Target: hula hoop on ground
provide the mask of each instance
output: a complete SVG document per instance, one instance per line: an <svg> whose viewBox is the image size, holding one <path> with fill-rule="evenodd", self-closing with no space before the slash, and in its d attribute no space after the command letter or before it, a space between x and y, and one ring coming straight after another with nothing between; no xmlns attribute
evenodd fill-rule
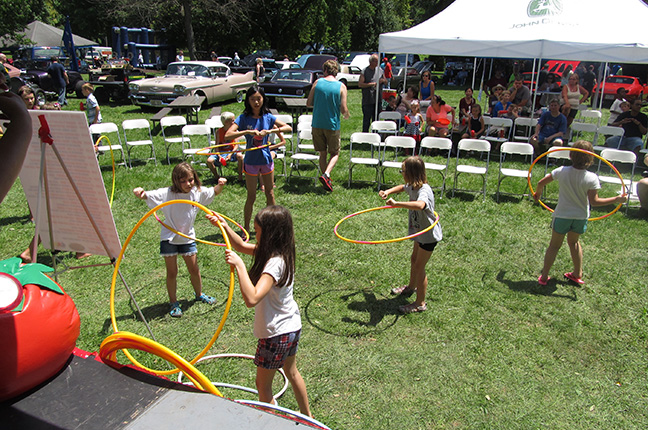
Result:
<svg viewBox="0 0 648 430"><path fill-rule="evenodd" d="M232 145L232 143L227 144L222 144L205 147L198 150L195 154L208 156L213 155L218 155L234 153L241 153L261 149L268 147L272 145L272 143L267 143L267 144L250 148L238 149L229 151L217 152L204 152L204 150L212 149L219 147Z"/></svg>
<svg viewBox="0 0 648 430"><path fill-rule="evenodd" d="M364 213L386 209L396 208L397 207L389 205L367 209L348 215L340 220L334 227L334 234L339 238L349 243L362 244L379 244L392 243L414 238L431 230L438 224L440 218L437 212L433 211L436 218L435 222L428 227L414 234L398 238L392 239L372 241L365 241L349 239L342 236L337 232L338 228L345 220Z"/></svg>
<svg viewBox="0 0 648 430"><path fill-rule="evenodd" d="M627 189L623 178L618 170L607 160L596 153L578 148L569 147L557 148L548 151L538 156L533 162L529 168L528 173L527 180L531 196L535 194L531 181L531 175L533 167L537 162L539 160L550 153L566 150L590 154L607 164L617 175L620 180L622 186L623 194L627 194ZM622 207L623 203L619 203L612 211L605 215L597 217L588 218L588 221L594 221L603 219L608 217L615 213ZM538 198L538 203L552 214L555 210L549 207Z"/></svg>
<svg viewBox="0 0 648 430"><path fill-rule="evenodd" d="M170 362L182 370L193 381L195 386L203 391L209 392L218 396L223 397L219 390L211 384L208 378L183 358L173 351L161 344L150 339L135 334L130 332L117 332L105 338L100 347L99 355L102 360L108 360L116 363L116 354L117 350L127 348L136 349L153 354Z"/></svg>
<svg viewBox="0 0 648 430"><path fill-rule="evenodd" d="M110 151L112 163L112 189L109 203L109 207L112 207L115 189L115 161L114 154L113 152L111 143L109 139L106 135L103 135L99 137L94 146L97 147L99 146L99 142L103 139L107 140L108 142L108 146Z"/></svg>
<svg viewBox="0 0 648 430"><path fill-rule="evenodd" d="M219 354L202 357L193 364L196 365L204 361L221 358L242 358L254 360L255 356L246 354L223 353L224 354ZM216 387L231 388L247 392L258 395L258 390L252 388L231 384L211 381L211 383ZM276 395L273 395L274 400L280 398L287 390L289 382L283 368L277 369L284 379L284 385ZM177 381L182 384L182 378L183 372L179 372Z"/></svg>
<svg viewBox="0 0 648 430"><path fill-rule="evenodd" d="M166 202L162 203L151 209L141 218L129 234L123 245L119 255L115 263L111 284L110 295L110 316L112 325L114 332L119 332L115 314L115 295L117 275L126 249L134 234L148 217L149 217L159 209L166 206L179 203L190 204L199 208L208 214L212 214L212 211L199 203L187 200L171 200ZM223 315L215 333L206 346L196 357L192 359L189 363L193 364L204 355L213 345L221 332L228 315L232 301L235 283L234 268L230 265L230 282L227 302ZM177 368L164 371L152 369L148 368L140 363L129 353L127 349L121 349L124 353L133 364L150 372L160 375L171 375L181 370ZM224 228L219 221L218 224L226 243L226 248L231 250L231 244Z"/></svg>
<svg viewBox="0 0 648 430"><path fill-rule="evenodd" d="M188 239L194 240L197 242L209 245L216 246L226 247L226 244L213 242L191 237L169 226L165 223L158 217L157 212L155 212L154 215L157 221L163 226L175 234ZM244 232L246 237L244 242L249 242L250 236L248 232L238 223L232 219L222 214L218 214L226 220L234 224L238 227Z"/></svg>
<svg viewBox="0 0 648 430"><path fill-rule="evenodd" d="M251 400L235 399L235 402L247 405L258 406L263 408L275 410L286 414L291 415L302 420L320 427L325 430L331 430L329 427L315 419L307 416L296 411L276 405L258 401Z"/></svg>

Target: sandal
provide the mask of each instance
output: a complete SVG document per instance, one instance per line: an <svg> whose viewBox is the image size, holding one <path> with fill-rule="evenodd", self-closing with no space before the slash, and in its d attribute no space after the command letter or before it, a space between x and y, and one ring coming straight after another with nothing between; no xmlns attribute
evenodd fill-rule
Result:
<svg viewBox="0 0 648 430"><path fill-rule="evenodd" d="M403 295L404 297L408 297L412 295L416 290L417 289L412 289L408 288L408 285L404 285L402 286L393 288L390 292L394 295Z"/></svg>
<svg viewBox="0 0 648 430"><path fill-rule="evenodd" d="M538 278L538 284L542 286L546 286L551 278L548 276L544 281L541 274Z"/></svg>
<svg viewBox="0 0 648 430"><path fill-rule="evenodd" d="M412 303L405 305L401 306L398 308L401 313L406 314L421 312L428 310L426 304L420 305L416 305L416 303Z"/></svg>
<svg viewBox="0 0 648 430"><path fill-rule="evenodd" d="M208 304L214 304L216 301L216 299L203 293L199 296L196 296L196 301L199 301Z"/></svg>
<svg viewBox="0 0 648 430"><path fill-rule="evenodd" d="M576 277L573 273L574 272L569 272L564 274L564 277L578 285L583 285L586 283L580 278Z"/></svg>
<svg viewBox="0 0 648 430"><path fill-rule="evenodd" d="M171 304L171 307L170 316L178 318L182 316L182 311L180 307L179 302L175 302Z"/></svg>

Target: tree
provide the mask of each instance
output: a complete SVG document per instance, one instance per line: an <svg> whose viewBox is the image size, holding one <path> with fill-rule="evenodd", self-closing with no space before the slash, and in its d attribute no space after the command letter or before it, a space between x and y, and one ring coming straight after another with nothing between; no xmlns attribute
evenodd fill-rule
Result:
<svg viewBox="0 0 648 430"><path fill-rule="evenodd" d="M2 16L2 20L0 20L0 36L4 36L12 39L16 39L16 34L24 30L29 23L35 20L46 18L45 13L44 0L0 0L0 16Z"/></svg>

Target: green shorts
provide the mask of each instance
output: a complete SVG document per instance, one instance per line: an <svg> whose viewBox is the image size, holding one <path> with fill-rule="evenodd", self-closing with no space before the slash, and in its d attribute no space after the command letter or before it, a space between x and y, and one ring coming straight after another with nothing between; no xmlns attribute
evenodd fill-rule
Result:
<svg viewBox="0 0 648 430"><path fill-rule="evenodd" d="M569 232L574 232L578 234L584 234L587 228L587 219L567 219L555 217L552 222L552 226L553 230L560 234L566 234Z"/></svg>

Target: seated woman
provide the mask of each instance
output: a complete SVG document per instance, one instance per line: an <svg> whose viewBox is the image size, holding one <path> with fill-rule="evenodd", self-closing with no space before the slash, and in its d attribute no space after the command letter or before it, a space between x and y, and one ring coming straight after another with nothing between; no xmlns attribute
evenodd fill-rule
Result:
<svg viewBox="0 0 648 430"><path fill-rule="evenodd" d="M511 95L510 91L506 90L501 92L500 100L496 103L494 107L491 115L493 118L504 115L508 110L509 106L513 103L510 100L510 95Z"/></svg>
<svg viewBox="0 0 648 430"><path fill-rule="evenodd" d="M423 72L421 76L421 80L419 84L420 99L423 101L427 100L431 100L431 98L435 93L435 83L431 79L431 72L428 70Z"/></svg>
<svg viewBox="0 0 648 430"><path fill-rule="evenodd" d="M548 75L544 83L539 87L539 91L543 93L540 99L540 106L547 106L550 99L556 96L546 93L555 92L560 92L561 88L560 83L556 82L556 78L554 74L548 74Z"/></svg>
<svg viewBox="0 0 648 430"><path fill-rule="evenodd" d="M431 102L426 114L426 134L430 136L448 137L449 133L449 124L455 122L455 110L443 101L440 96L436 95L432 97ZM448 118L448 114L451 114L451 118Z"/></svg>
<svg viewBox="0 0 648 430"><path fill-rule="evenodd" d="M477 103L473 96L473 89L469 87L465 89L465 96L460 100L459 105L459 116L460 130L463 132L467 127L472 109L472 106Z"/></svg>

